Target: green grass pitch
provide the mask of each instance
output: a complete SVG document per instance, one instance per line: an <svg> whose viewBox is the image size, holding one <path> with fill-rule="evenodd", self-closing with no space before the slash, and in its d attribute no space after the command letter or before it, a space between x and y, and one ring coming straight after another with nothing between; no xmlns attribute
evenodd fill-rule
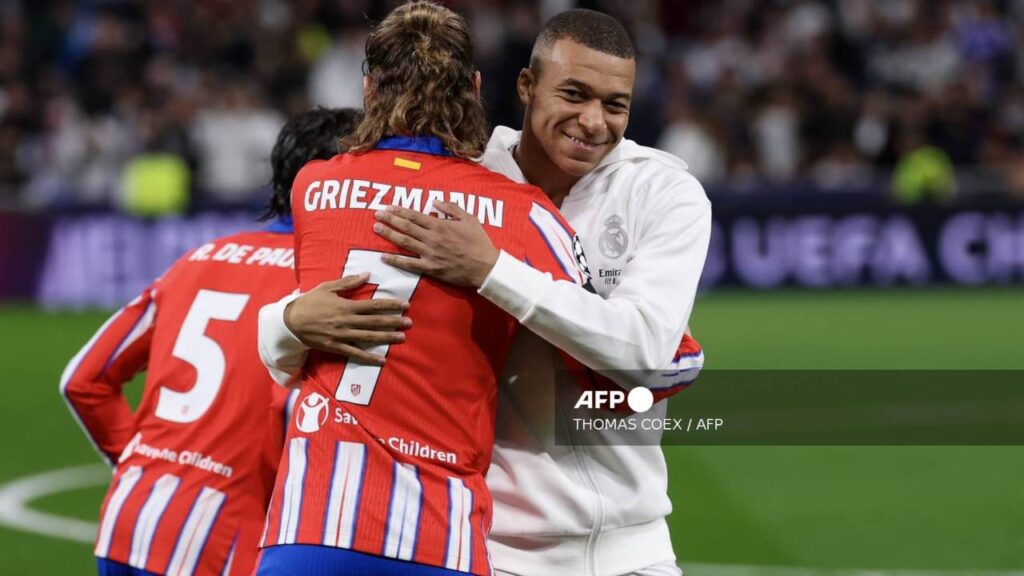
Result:
<svg viewBox="0 0 1024 576"><path fill-rule="evenodd" d="M692 576L711 563L839 569L987 571L1024 570L1024 447L670 447L665 450L670 469L670 493L676 508L670 519L677 554L682 565L694 564ZM690 324L706 351L708 369L845 369L868 368L913 369L1024 369L1024 291L1007 289L802 292L720 292L700 297ZM105 318L106 313L48 314L26 306L0 306L0 335L4 346L5 398L0 407L2 425L0 483L37 472L98 461L57 394L57 383L62 367ZM0 528L0 574L81 574L93 572L91 546ZM96 487L57 494L32 503L36 509L94 521L103 489Z"/></svg>

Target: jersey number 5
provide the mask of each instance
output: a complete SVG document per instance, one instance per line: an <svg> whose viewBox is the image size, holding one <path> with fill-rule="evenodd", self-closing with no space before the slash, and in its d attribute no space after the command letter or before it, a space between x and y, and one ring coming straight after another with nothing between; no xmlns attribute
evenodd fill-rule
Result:
<svg viewBox="0 0 1024 576"><path fill-rule="evenodd" d="M378 285L371 298L390 298L409 301L421 279L421 275L390 266L381 261L382 252L363 250L350 250L342 275L347 276L367 272L371 273L367 283ZM335 396L337 400L362 405L369 405L382 370L382 366L378 365L363 364L350 359L344 369ZM386 357L390 344L380 344L367 349L371 353Z"/></svg>
<svg viewBox="0 0 1024 576"><path fill-rule="evenodd" d="M192 388L182 393L161 386L155 413L158 417L171 422L186 423L198 420L212 405L222 385L226 363L223 351L216 341L204 334L210 320L236 321L240 316L250 296L245 294L221 292L203 289L199 291L186 316L174 345L172 355L192 365L196 372L196 381Z"/></svg>

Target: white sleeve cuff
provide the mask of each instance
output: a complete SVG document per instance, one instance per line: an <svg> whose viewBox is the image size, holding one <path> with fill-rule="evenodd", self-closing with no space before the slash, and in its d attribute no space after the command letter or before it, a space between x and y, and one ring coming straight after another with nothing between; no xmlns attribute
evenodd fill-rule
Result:
<svg viewBox="0 0 1024 576"><path fill-rule="evenodd" d="M298 373L305 361L308 349L288 328L284 321L285 308L301 294L297 291L278 301L264 306L259 313L259 322L258 345L260 357L275 381L282 385L288 385Z"/></svg>
<svg viewBox="0 0 1024 576"><path fill-rule="evenodd" d="M519 260L504 251L500 251L498 259L477 292L522 322L532 313L537 302L549 284L555 282L551 276L534 268Z"/></svg>

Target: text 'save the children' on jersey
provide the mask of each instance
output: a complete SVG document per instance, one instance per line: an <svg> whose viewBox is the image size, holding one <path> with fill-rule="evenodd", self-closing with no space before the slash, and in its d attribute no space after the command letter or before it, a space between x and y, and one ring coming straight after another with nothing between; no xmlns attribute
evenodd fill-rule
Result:
<svg viewBox="0 0 1024 576"><path fill-rule="evenodd" d="M111 317L67 366L60 388L93 444L115 468L112 484L102 504L95 553L99 558L160 574L250 574L254 566L266 510L282 448L289 393L272 381L259 360L257 349L257 317L260 307L294 291L293 241L289 224L277 223L267 230L235 235L204 244L183 257L138 297ZM139 371L148 370L142 401L133 415L121 388Z"/></svg>
<svg viewBox="0 0 1024 576"><path fill-rule="evenodd" d="M380 345L370 351L386 356L385 365L368 365L312 350L303 369L301 391L290 427L262 545L313 544L337 547L482 575L490 574L485 541L491 522L491 504L484 477L491 460L496 402L496 379L504 365L517 325L515 320L468 288L456 287L384 264L380 255L399 249L373 232L374 212L394 204L438 216L431 206L438 201L456 202L480 221L497 247L560 280L585 284L589 281L574 252L575 234L544 194L537 188L514 183L471 162L416 147L414 138L411 147L400 144L357 155L348 154L308 164L297 176L292 191L296 244L296 273L303 292L342 276L370 272L369 283L349 297L407 299L412 326L402 344Z"/></svg>

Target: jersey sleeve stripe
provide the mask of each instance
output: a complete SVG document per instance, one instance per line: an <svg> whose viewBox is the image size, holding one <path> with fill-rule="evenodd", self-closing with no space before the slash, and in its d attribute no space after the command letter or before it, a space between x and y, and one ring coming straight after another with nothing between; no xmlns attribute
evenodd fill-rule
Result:
<svg viewBox="0 0 1024 576"><path fill-rule="evenodd" d="M128 564L138 569L145 570L154 536L164 513L180 482L179 478L170 474L165 474L154 483L147 499L140 512L133 529L132 541Z"/></svg>
<svg viewBox="0 0 1024 576"><path fill-rule="evenodd" d="M544 231L539 227L535 221L531 220L531 221L541 234L546 244L565 274L569 277L573 277L573 275L566 266L555 247L548 238L544 235Z"/></svg>
<svg viewBox="0 0 1024 576"><path fill-rule="evenodd" d="M113 533L124 502L132 492L142 476L142 468L138 466L131 466L124 471L118 480L117 486L109 499L105 509L99 530L94 554L98 557L105 558L109 555L110 546L113 538Z"/></svg>
<svg viewBox="0 0 1024 576"><path fill-rule="evenodd" d="M328 496L328 507L324 522L324 545L351 549L354 535L365 465L366 446L359 443L340 441L336 443L335 457L331 475L332 480Z"/></svg>
<svg viewBox="0 0 1024 576"><path fill-rule="evenodd" d="M80 367L81 363L92 351L100 337L104 334L111 325L123 315L124 309L117 312L105 321L104 323L76 355L72 359L66 367L61 376L60 385L61 392L65 393L68 384Z"/></svg>
<svg viewBox="0 0 1024 576"><path fill-rule="evenodd" d="M703 366L700 365L696 366L686 367L675 371L663 373L658 376L664 379L679 377L686 377L692 374L695 380L697 376L702 370Z"/></svg>
<svg viewBox="0 0 1024 576"><path fill-rule="evenodd" d="M411 561L415 555L420 511L422 504L422 487L419 480L418 471L414 465L395 462L393 466L393 478L383 550L383 556Z"/></svg>
<svg viewBox="0 0 1024 576"><path fill-rule="evenodd" d="M572 237L558 221L552 213L538 204L533 203L530 214L530 220L541 236L567 276L581 285L584 281L578 270L572 248Z"/></svg>
<svg viewBox="0 0 1024 576"><path fill-rule="evenodd" d="M226 499L226 495L222 492L207 487L203 487L196 499L191 510L179 535L167 569L167 575L193 574L197 564L214 525Z"/></svg>
<svg viewBox="0 0 1024 576"><path fill-rule="evenodd" d="M678 361L684 358L692 358L703 357L703 350L699 350L695 351L679 351L672 361Z"/></svg>
<svg viewBox="0 0 1024 576"><path fill-rule="evenodd" d="M671 362L659 375L660 380L667 382L667 384L649 387L652 391L664 397L679 390L695 381L699 376L703 368L705 359L703 350L699 343L688 334L685 334Z"/></svg>
<svg viewBox="0 0 1024 576"><path fill-rule="evenodd" d="M654 396L655 402L660 401L661 399L669 397L689 387L698 378L694 377L694 378L685 379L664 387L652 387L650 388Z"/></svg>
<svg viewBox="0 0 1024 576"><path fill-rule="evenodd" d="M690 370L703 368L704 362L704 356L702 351L695 353L681 355L674 359L672 363L663 370L663 376L669 376Z"/></svg>
<svg viewBox="0 0 1024 576"><path fill-rule="evenodd" d="M152 325L156 310L155 302L151 300L148 304L143 314L138 318L130 331L107 360L104 365L104 371L116 360L119 355L142 336Z"/></svg>
<svg viewBox="0 0 1024 576"><path fill-rule="evenodd" d="M538 203L534 202L532 207L541 210L549 216L552 224L560 230L561 234L568 238L572 238L575 234L570 228L565 225L562 217L558 214L554 213Z"/></svg>
<svg viewBox="0 0 1024 576"><path fill-rule="evenodd" d="M83 361L93 349L99 339L105 332L122 314L124 310L120 310L109 318L99 329L79 352L74 356L66 367L62 374L59 386L60 393L76 421L97 452L109 465L113 466L114 462L100 447L94 436L86 425L81 415L68 395L67 388L72 378L80 367Z"/></svg>

